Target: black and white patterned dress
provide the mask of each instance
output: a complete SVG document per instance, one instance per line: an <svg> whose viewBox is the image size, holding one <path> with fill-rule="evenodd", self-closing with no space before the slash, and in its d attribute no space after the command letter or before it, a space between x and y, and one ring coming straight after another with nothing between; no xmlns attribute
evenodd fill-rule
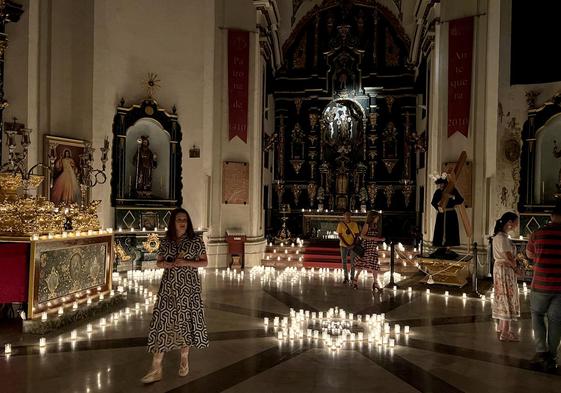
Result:
<svg viewBox="0 0 561 393"><path fill-rule="evenodd" d="M209 343L201 295L201 285L197 269L190 267L177 267L165 270L161 282L156 303L154 307L148 337L148 351L153 353L158 352L164 352L188 346L199 348L208 347ZM174 259L178 256L182 256L186 259L194 259L206 254L205 246L201 235L196 235L192 240L184 236L177 241L163 239L158 252L158 256L162 256L165 260L169 257Z"/></svg>

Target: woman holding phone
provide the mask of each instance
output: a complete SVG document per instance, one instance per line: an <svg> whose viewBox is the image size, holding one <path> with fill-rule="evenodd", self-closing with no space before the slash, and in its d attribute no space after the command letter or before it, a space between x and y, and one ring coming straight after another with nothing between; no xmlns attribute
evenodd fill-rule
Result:
<svg viewBox="0 0 561 393"><path fill-rule="evenodd" d="M154 354L151 370L142 379L142 383L152 383L162 379L162 361L164 353L176 349L181 349L181 358L179 372L179 376L186 376L189 371L189 347L203 348L208 347L209 343L201 295L201 285L197 268L207 266L205 246L201 235L194 232L192 223L188 212L181 208L172 211L166 236L162 241L158 251L157 266L164 269L148 335L148 351Z"/></svg>

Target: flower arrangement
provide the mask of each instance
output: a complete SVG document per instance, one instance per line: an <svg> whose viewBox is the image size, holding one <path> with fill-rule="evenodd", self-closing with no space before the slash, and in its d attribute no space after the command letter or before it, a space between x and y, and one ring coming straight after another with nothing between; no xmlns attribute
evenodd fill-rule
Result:
<svg viewBox="0 0 561 393"><path fill-rule="evenodd" d="M438 180L447 180L448 174L447 172L443 172L439 174L438 172L434 172L428 176L435 182Z"/></svg>

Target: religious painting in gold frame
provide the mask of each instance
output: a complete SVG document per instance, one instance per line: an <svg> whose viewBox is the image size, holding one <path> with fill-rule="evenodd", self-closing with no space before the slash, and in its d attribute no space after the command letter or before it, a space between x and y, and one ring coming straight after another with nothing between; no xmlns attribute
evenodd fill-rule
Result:
<svg viewBox="0 0 561 393"><path fill-rule="evenodd" d="M47 176L45 183L45 195L49 201L51 201L57 205L62 204L70 204L74 203L81 204L82 202L86 203L89 201L81 201L80 179L81 165L80 155L83 154L86 146L87 141L49 135L45 135L44 144L44 149L45 163L48 163L51 158L54 159L54 164L52 176ZM90 196L86 194L86 199Z"/></svg>
<svg viewBox="0 0 561 393"><path fill-rule="evenodd" d="M29 281L28 310L28 318L35 318L43 312L56 310L55 306L60 306L71 301L86 302L88 291L95 293L103 293L111 291L111 278L113 255L113 235L100 235L80 238L31 241Z"/></svg>

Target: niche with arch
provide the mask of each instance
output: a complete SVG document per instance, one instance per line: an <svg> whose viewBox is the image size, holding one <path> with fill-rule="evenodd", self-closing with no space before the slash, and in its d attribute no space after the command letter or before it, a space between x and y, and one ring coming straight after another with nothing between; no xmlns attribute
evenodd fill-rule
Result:
<svg viewBox="0 0 561 393"><path fill-rule="evenodd" d="M126 229L162 229L167 226L167 218L172 209L181 205L182 173L181 163L182 155L180 142L182 135L175 107L169 112L160 108L154 99L146 99L140 103L126 107L123 99L118 107L113 124L112 204L115 208L115 227Z"/></svg>

